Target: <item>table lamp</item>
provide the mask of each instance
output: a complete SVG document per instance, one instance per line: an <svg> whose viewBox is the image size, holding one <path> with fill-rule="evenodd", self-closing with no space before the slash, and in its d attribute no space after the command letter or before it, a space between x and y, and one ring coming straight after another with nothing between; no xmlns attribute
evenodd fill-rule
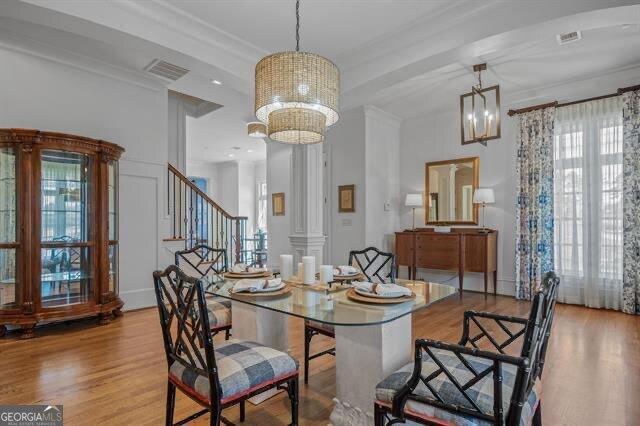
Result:
<svg viewBox="0 0 640 426"><path fill-rule="evenodd" d="M416 207L423 207L423 195L419 193L413 193L411 194L407 194L405 201L405 206L412 207L412 215L413 221L412 230L415 230L415 211Z"/></svg>
<svg viewBox="0 0 640 426"><path fill-rule="evenodd" d="M488 233L489 231L485 226L485 208L486 204L490 204L495 202L495 198L494 193L492 188L477 188L474 193L473 200L473 204L482 204L482 229L478 232L484 233Z"/></svg>

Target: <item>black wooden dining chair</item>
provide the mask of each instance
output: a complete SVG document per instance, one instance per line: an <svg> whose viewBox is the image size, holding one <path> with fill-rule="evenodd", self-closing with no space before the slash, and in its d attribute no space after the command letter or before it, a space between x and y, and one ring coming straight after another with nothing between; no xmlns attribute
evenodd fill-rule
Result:
<svg viewBox="0 0 640 426"><path fill-rule="evenodd" d="M203 278L210 277L221 274L228 271L227 255L226 250L220 248L216 249L206 245L201 244L185 250L175 252L175 264L183 270L188 275L198 278ZM224 331L226 340L230 339L230 333L232 326L232 317L231 300L220 297L213 297L209 296L206 298L207 304L207 310L209 314L209 322L213 335L218 333Z"/></svg>
<svg viewBox="0 0 640 426"><path fill-rule="evenodd" d="M168 381L166 411L166 424L172 426L177 388L204 409L174 424L181 425L209 412L211 425L232 424L222 416L222 410L240 404L240 422L245 420L245 400L253 396L273 388L286 389L291 405L292 425L298 425L298 366L296 361L287 354L249 341L237 340L226 341L214 347L209 323L202 280L185 274L176 265L171 265L164 271L154 271L153 277L168 367Z"/></svg>
<svg viewBox="0 0 640 426"><path fill-rule="evenodd" d="M357 268L365 276L368 281L385 283L388 282L395 282L395 254L383 252L375 247L368 247L363 250L355 251L350 251L348 264ZM330 348L314 354L310 355L310 346L312 338L317 335L322 335L335 339L335 329L333 325L326 324L310 320L305 320L305 348L304 361L305 365L304 380L305 384L308 384L309 365L309 361L324 355L330 355L335 356L335 348Z"/></svg>
<svg viewBox="0 0 640 426"><path fill-rule="evenodd" d="M540 287L536 292L528 319L490 313L469 311L464 312L463 333L458 345L426 339L418 339L415 343L415 361L403 367L383 380L377 387L374 408L375 426L402 423L407 420L430 425L452 424L541 425L541 377L553 319L559 280L552 271L545 275ZM505 349L522 336L523 342L519 357L505 354ZM500 329L502 336L498 337L487 329L487 322L491 322ZM497 352L479 349L478 343L483 339ZM471 324L480 331L472 335L470 331Z"/></svg>

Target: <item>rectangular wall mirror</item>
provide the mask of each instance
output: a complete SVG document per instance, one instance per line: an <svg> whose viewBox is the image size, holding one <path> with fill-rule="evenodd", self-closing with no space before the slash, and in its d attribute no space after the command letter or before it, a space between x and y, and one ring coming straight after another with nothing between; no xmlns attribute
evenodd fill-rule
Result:
<svg viewBox="0 0 640 426"><path fill-rule="evenodd" d="M478 223L478 208L473 203L473 193L478 188L479 176L479 156L442 161L425 163L425 225L466 224L470 225Z"/></svg>

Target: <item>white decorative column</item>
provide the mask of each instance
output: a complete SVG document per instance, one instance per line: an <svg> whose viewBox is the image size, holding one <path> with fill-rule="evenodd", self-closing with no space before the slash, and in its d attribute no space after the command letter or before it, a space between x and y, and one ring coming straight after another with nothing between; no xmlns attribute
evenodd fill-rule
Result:
<svg viewBox="0 0 640 426"><path fill-rule="evenodd" d="M322 265L323 246L325 241L322 222L323 214L323 159L322 144L313 144L311 145L298 145L293 147L291 161L291 215L290 223L291 229L289 237L294 257L294 263L300 262L301 256L316 256L316 265Z"/></svg>
<svg viewBox="0 0 640 426"><path fill-rule="evenodd" d="M412 350L411 329L411 313L387 323L365 326L335 326L336 344L336 397L334 401L334 408L330 418L332 426L368 426L373 424L373 409L376 385L390 374L411 361Z"/></svg>

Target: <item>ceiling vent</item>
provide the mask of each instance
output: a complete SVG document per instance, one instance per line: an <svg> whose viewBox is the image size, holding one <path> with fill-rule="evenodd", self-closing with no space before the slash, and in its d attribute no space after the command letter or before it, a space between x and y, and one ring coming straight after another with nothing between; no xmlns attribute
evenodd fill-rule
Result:
<svg viewBox="0 0 640 426"><path fill-rule="evenodd" d="M184 68L160 59L154 59L151 63L144 68L144 70L154 75L170 81L175 81L187 74L190 70Z"/></svg>
<svg viewBox="0 0 640 426"><path fill-rule="evenodd" d="M571 43L579 40L583 38L582 37L581 31L571 31L573 32L569 32L556 35L556 38L559 45L563 45Z"/></svg>

